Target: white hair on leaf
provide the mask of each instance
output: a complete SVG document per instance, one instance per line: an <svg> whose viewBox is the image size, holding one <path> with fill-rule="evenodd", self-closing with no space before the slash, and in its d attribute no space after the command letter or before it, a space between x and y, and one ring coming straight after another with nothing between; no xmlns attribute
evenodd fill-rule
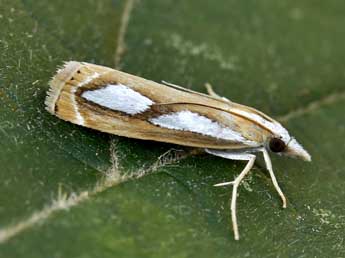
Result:
<svg viewBox="0 0 345 258"><path fill-rule="evenodd" d="M114 84L110 84L102 88L83 92L81 96L89 101L90 101L104 107L117 111L123 112L128 114L133 115L147 111L154 102L148 98L144 96L130 88L124 85L120 84L112 85Z"/></svg>
<svg viewBox="0 0 345 258"><path fill-rule="evenodd" d="M153 118L149 119L150 122L161 127L171 129L186 131L197 133L204 135L209 136L220 139L228 140L250 144L255 144L243 137L240 133L233 130L223 125L197 113L185 110L173 113L163 115Z"/></svg>

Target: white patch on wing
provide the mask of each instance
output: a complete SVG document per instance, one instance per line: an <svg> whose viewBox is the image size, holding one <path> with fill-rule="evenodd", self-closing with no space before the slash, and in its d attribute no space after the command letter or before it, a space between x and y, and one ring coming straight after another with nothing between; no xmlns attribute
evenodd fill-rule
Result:
<svg viewBox="0 0 345 258"><path fill-rule="evenodd" d="M71 97L71 101L73 104L73 105L75 111L76 117L75 117L76 119L76 123L79 125L84 125L85 123L84 119L80 113L79 111L75 97L75 93L77 88L74 88L70 91L72 92Z"/></svg>
<svg viewBox="0 0 345 258"><path fill-rule="evenodd" d="M181 111L172 113L149 119L150 122L161 127L171 129L186 131L197 133L204 135L209 136L220 139L228 140L245 143L251 145L255 144L254 142L250 141L245 138L238 132L234 131L229 128L224 126L219 123L212 120L206 117L190 111Z"/></svg>
<svg viewBox="0 0 345 258"><path fill-rule="evenodd" d="M72 95L71 100L73 104L75 110L76 116L76 123L80 125L84 125L85 123L85 121L81 114L80 114L75 97L75 94L78 88L83 86L84 85L88 84L90 82L94 79L98 78L100 75L99 73L95 73L90 76L86 77L86 79L85 80L80 82L76 87L73 87L71 91Z"/></svg>
<svg viewBox="0 0 345 258"><path fill-rule="evenodd" d="M114 85L110 84L103 88L83 92L81 96L86 99L99 105L113 110L123 112L132 115L144 112L155 102L126 86L121 84Z"/></svg>
<svg viewBox="0 0 345 258"><path fill-rule="evenodd" d="M89 83L93 80L99 77L100 75L100 74L96 72L91 75L87 77L86 78L85 80L80 82L77 86L77 87L81 87Z"/></svg>
<svg viewBox="0 0 345 258"><path fill-rule="evenodd" d="M237 114L241 115L258 123L262 125L270 130L275 134L281 136L283 141L286 143L290 140L291 137L290 136L288 132L280 123L276 122L271 122L267 120L261 116L257 114L248 112L243 110L237 109L231 109L231 111Z"/></svg>

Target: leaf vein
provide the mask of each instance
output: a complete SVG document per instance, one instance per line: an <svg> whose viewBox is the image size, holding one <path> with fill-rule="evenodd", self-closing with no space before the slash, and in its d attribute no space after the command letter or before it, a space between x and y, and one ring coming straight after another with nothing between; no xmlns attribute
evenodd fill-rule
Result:
<svg viewBox="0 0 345 258"><path fill-rule="evenodd" d="M292 119L303 115L311 113L319 109L324 106L328 106L344 99L345 99L345 91L340 91L342 92L336 92L323 97L317 100L311 102L307 105L303 107L292 110L286 114L279 117L277 119L282 122L287 122Z"/></svg>
<svg viewBox="0 0 345 258"><path fill-rule="evenodd" d="M116 69L117 68L119 68L121 60L126 48L125 39L125 37L128 27L131 16L132 11L135 3L135 0L127 0L126 2L121 20L119 32L117 40L117 47L115 53L115 57L114 61Z"/></svg>
<svg viewBox="0 0 345 258"><path fill-rule="evenodd" d="M97 182L95 186L91 190L78 193L73 193L69 194L59 191L56 200L53 200L52 203L41 210L35 212L27 218L15 224L0 229L0 244L2 244L39 223L43 222L49 218L55 213L63 210L67 210L80 204L90 199L90 198L115 186L128 181L141 178L157 171L161 168L168 165L176 163L192 155L196 154L199 150L192 150L188 152L179 152L173 149L169 150L158 157L158 158L150 167L138 169L135 173L127 174L122 175L118 163L118 157L116 151L116 141L112 140L110 147L111 153L111 159L112 165L104 174L104 178Z"/></svg>

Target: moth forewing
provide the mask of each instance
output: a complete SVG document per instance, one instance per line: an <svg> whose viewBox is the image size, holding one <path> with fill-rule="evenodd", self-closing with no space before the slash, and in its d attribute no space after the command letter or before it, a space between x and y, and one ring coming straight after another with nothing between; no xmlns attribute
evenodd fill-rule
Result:
<svg viewBox="0 0 345 258"><path fill-rule="evenodd" d="M265 139L272 133L268 130L254 123L242 115L231 111L239 108L233 104L205 96L179 90L132 75L105 67L85 63L69 62L54 77L50 84L51 88L46 102L48 111L67 121L112 134L134 138L167 142L186 146L221 149L239 149L260 146Z"/></svg>
<svg viewBox="0 0 345 258"><path fill-rule="evenodd" d="M286 207L286 199L276 180L267 148L274 152L280 152L310 161L310 156L296 140L291 138L287 130L274 120L256 109L235 103L214 93L212 88L208 87L210 96L192 91L172 84L165 85L109 68L92 64L71 61L66 63L52 79L45 103L49 112L64 120L93 129L112 134L133 138L165 142L194 147L203 148L207 153L229 159L247 161L247 165L234 181L217 184L215 186L233 185L231 209L235 239L239 239L236 211L237 188L254 163L256 157L255 153L262 152L274 186L283 201L283 206Z"/></svg>

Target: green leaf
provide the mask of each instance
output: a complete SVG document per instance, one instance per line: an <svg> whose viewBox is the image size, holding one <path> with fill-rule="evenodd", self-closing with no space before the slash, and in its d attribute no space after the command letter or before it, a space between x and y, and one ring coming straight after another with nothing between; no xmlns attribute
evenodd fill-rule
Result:
<svg viewBox="0 0 345 258"><path fill-rule="evenodd" d="M343 11L345 4L339 1L208 1L204 0L176 1L118 1L112 0L62 1L0 0L0 165L0 257L345 257L343 234L345 227L344 217L345 173L343 158L345 154L344 106L345 102L344 71L345 44ZM44 111L44 100L49 80L64 60L79 60L115 67L115 60L120 60L120 69L157 81L164 80L203 92L205 82L210 82L218 93L240 103L255 107L274 117L279 118L289 130L312 154L313 163L272 156L275 171L281 186L288 198L288 208L284 210L260 159L240 189L238 201L238 215L241 241L234 241L232 232L229 205L231 187L213 188L212 184L232 180L242 169L245 163L227 160L207 155L191 155L190 150L169 144L115 137L62 121Z"/></svg>

